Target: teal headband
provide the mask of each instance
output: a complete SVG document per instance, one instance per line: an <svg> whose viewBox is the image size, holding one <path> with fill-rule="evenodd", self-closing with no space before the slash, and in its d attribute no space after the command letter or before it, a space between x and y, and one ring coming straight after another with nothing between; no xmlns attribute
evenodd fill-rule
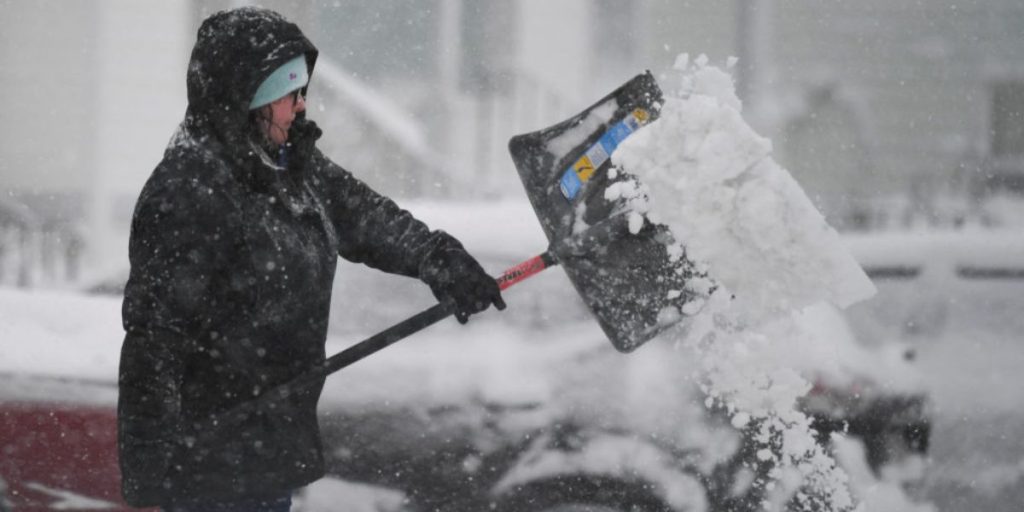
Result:
<svg viewBox="0 0 1024 512"><path fill-rule="evenodd" d="M290 93L307 85L309 78L306 60L304 56L299 56L282 65L273 72L261 83L249 105L250 110L264 106Z"/></svg>

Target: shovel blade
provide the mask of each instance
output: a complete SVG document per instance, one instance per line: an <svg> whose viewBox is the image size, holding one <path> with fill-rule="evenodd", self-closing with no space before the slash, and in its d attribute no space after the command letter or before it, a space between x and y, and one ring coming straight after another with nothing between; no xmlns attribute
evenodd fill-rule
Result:
<svg viewBox="0 0 1024 512"><path fill-rule="evenodd" d="M693 266L684 256L670 257L665 247L675 242L666 226L650 223L631 212L626 200L613 194L605 197L609 186L630 181L640 185L636 177L612 168L610 156L620 143L641 127L657 118L663 97L652 75L648 72L634 78L576 116L545 129L513 137L509 144L510 152L524 187L554 253L576 289L616 349L623 352L632 351L681 319L684 304L693 297L686 292L685 282L694 275Z"/></svg>

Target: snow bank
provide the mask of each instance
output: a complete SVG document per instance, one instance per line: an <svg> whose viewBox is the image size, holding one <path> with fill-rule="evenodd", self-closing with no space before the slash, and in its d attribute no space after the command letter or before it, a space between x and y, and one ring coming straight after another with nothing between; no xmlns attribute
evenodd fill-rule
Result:
<svg viewBox="0 0 1024 512"><path fill-rule="evenodd" d="M938 508L931 504L910 501L902 487L903 482L899 475L884 474L880 477L875 476L865 460L865 448L862 441L834 435L833 441L836 456L850 475L852 487L861 499L865 510L872 512L937 512ZM912 481L922 470L923 461L915 457L907 461L912 468L905 468Z"/></svg>
<svg viewBox="0 0 1024 512"><path fill-rule="evenodd" d="M89 297L57 292L29 291L0 288L0 373L61 377L116 383L119 349L124 337L120 314L121 298Z"/></svg>
<svg viewBox="0 0 1024 512"><path fill-rule="evenodd" d="M692 66L686 56L676 60L679 89L667 92L660 118L626 140L612 156L613 165L642 179L647 200L633 209L654 222L668 224L681 246L669 249L671 255L685 252L718 286L687 324L673 332L680 344L693 349L700 360L707 407L724 406L731 414L734 427L751 430L764 448L757 455L769 470L767 480L755 483L772 490L787 471L797 471L804 486L798 496L802 506L844 511L854 507L847 476L814 439L809 418L797 409L797 400L811 389L800 370L836 366L838 344L819 339L821 331L807 327L802 310L826 302L842 308L874 294L873 285L788 172L771 159L771 143L754 132L743 119L730 74L709 65L703 55ZM698 283L694 290L711 290L707 283Z"/></svg>
<svg viewBox="0 0 1024 512"><path fill-rule="evenodd" d="M520 200L505 199L494 201L463 203L428 201L406 201L399 204L433 229L441 229L450 233L461 241L471 253L483 258L496 256L502 259L512 256L525 260L546 250L548 243L535 213L525 196ZM472 223L466 216L472 215Z"/></svg>
<svg viewBox="0 0 1024 512"><path fill-rule="evenodd" d="M344 509L350 512L398 512L402 510L407 499L404 493L397 490L348 481L330 477L324 477L302 489L295 498L292 509L307 512L332 512L340 509L339 503L344 503Z"/></svg>

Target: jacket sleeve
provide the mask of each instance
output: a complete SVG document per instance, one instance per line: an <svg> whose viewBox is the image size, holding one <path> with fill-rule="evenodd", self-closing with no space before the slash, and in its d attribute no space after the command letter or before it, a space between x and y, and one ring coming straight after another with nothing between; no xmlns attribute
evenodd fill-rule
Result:
<svg viewBox="0 0 1024 512"><path fill-rule="evenodd" d="M141 196L133 218L129 254L131 269L125 292L122 315L126 335L122 346L119 372L118 441L123 480L122 491L127 502L136 506L154 505L169 484L166 479L171 458L182 438L180 392L185 359L196 349L195 340L212 319L217 307L209 293L219 273L223 272L226 257L219 231L217 197L213 190L195 182L171 181L154 186L148 185Z"/></svg>
<svg viewBox="0 0 1024 512"><path fill-rule="evenodd" d="M437 255L454 250L463 251L461 243L453 237L443 231L430 229L406 210L400 208L390 199L380 194L317 151L316 161L326 192L327 209L340 238L340 256L352 262L361 263L383 271L424 279L426 273L437 264Z"/></svg>

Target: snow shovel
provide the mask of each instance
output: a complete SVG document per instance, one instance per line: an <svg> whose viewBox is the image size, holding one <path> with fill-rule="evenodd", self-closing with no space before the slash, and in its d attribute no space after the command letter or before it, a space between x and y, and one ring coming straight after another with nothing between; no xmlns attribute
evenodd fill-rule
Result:
<svg viewBox="0 0 1024 512"><path fill-rule="evenodd" d="M623 140L658 116L663 95L649 71L634 78L576 116L545 129L513 137L508 146L528 196L550 244L545 252L507 270L497 280L502 291L548 268L560 264L616 349L629 353L684 317L682 308L694 297L686 291L685 282L696 274L685 255L672 259L665 246L674 242L667 226L654 224L632 213L626 201L605 194L612 185L635 183L637 178L619 170L611 171L610 155ZM232 411L243 414L263 402L285 397L453 314L450 304L439 303L330 357L321 365Z"/></svg>
<svg viewBox="0 0 1024 512"><path fill-rule="evenodd" d="M686 291L685 282L697 274L684 255L672 260L665 248L674 241L667 227L644 220L642 226L632 226L628 207L623 200L606 198L605 192L613 184L637 180L621 170L611 173L610 155L620 143L639 128L657 118L663 97L651 72L638 75L578 115L547 128L511 138L509 150L527 194L551 246L545 252L505 271L497 280L502 291L554 265L561 265L615 348L623 352L632 351L684 317L681 310L694 296ZM326 376L453 314L448 304L437 304L329 358L312 379Z"/></svg>
<svg viewBox="0 0 1024 512"><path fill-rule="evenodd" d="M610 156L621 142L642 126L656 119L663 99L654 77L648 72L636 77L576 116L546 129L514 137L510 142L510 151L527 194L551 245L546 255L562 265L571 281L615 348L623 352L632 351L681 319L684 306L694 298L684 284L696 274L693 264L682 253L671 259L666 247L675 242L667 226L652 223L632 210L629 200L621 198L615 191L624 187L642 196L642 186L637 178L611 166Z"/></svg>

